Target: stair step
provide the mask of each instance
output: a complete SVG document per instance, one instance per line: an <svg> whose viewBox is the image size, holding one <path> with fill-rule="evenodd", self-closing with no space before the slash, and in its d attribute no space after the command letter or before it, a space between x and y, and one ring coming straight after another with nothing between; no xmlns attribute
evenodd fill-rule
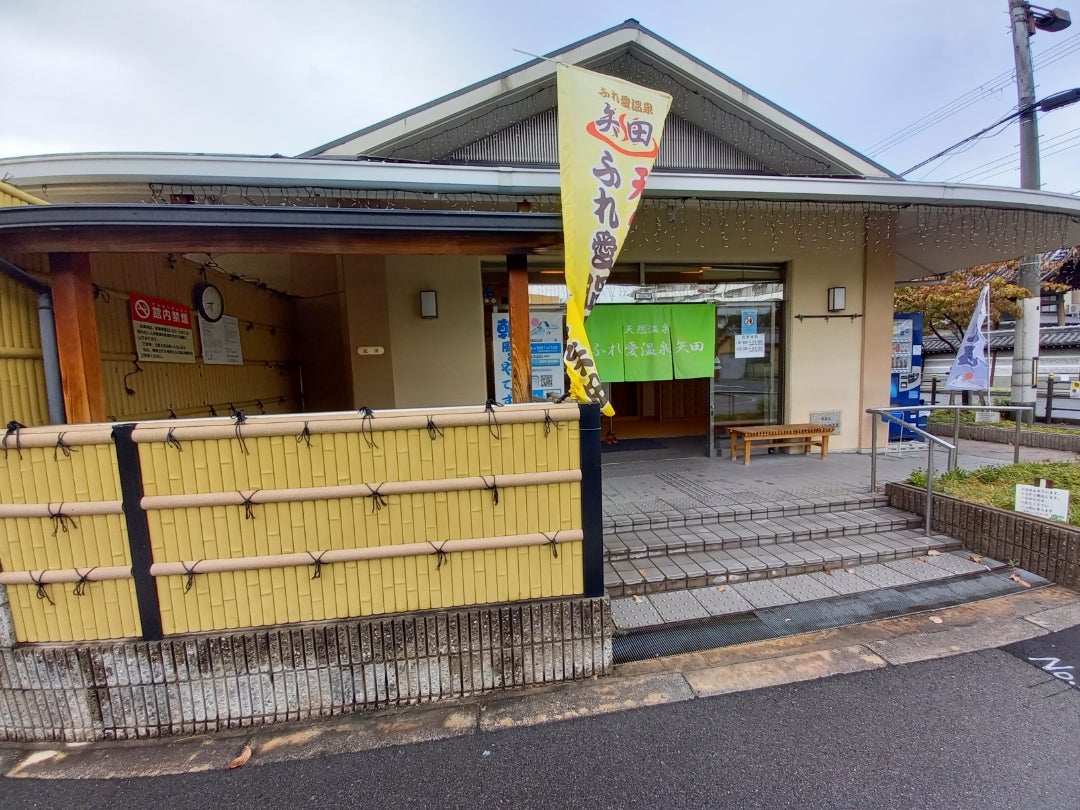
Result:
<svg viewBox="0 0 1080 810"><path fill-rule="evenodd" d="M947 552L937 556L928 556L915 559L900 559L834 570L827 574L821 571L775 578L732 582L721 587L715 585L679 590L672 590L612 599L612 615L617 633L636 632L659 626L719 618L765 609L929 582L937 582L1003 568L1004 564L991 560L974 563L966 552Z"/></svg>
<svg viewBox="0 0 1080 810"><path fill-rule="evenodd" d="M914 529L921 525L922 518L912 513L886 506L876 506L862 509L802 514L797 516L781 515L676 527L652 528L606 534L604 539L606 560L612 562L689 553L738 549L747 547L823 541L831 539Z"/></svg>
<svg viewBox="0 0 1080 810"><path fill-rule="evenodd" d="M929 550L948 551L961 548L959 540L943 535L925 535L919 531L903 529L861 534L853 537L789 540L778 543L744 545L736 547L685 550L645 557L609 559L605 566L605 585L610 596L614 598L777 578L888 562L926 555Z"/></svg>
<svg viewBox="0 0 1080 810"><path fill-rule="evenodd" d="M671 528L736 521L742 521L846 511L887 506L887 497L881 493L854 492L838 495L822 495L793 500L764 500L713 506L682 507L673 505L668 510L604 515L603 526L605 533L631 532L641 530Z"/></svg>

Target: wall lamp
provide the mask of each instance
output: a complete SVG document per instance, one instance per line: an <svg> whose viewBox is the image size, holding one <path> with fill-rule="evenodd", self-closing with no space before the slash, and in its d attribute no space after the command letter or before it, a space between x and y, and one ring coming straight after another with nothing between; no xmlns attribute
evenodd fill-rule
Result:
<svg viewBox="0 0 1080 810"><path fill-rule="evenodd" d="M827 310L830 312L838 312L843 311L846 307L846 287L833 287L828 289L828 301Z"/></svg>
<svg viewBox="0 0 1080 810"><path fill-rule="evenodd" d="M433 319L438 317L437 306L437 295L435 290L423 290L419 292L420 312L420 317L427 319Z"/></svg>

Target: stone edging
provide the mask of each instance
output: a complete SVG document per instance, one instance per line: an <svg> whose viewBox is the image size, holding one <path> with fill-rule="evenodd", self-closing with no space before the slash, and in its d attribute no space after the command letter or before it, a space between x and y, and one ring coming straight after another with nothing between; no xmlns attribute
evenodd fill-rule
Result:
<svg viewBox="0 0 1080 810"><path fill-rule="evenodd" d="M577 597L404 614L331 623L296 625L169 638L159 642L132 641L0 647L0 740L37 742L117 740L195 734L496 692L510 688L590 678L612 670L610 603L606 597Z"/></svg>
<svg viewBox="0 0 1080 810"><path fill-rule="evenodd" d="M1021 445L1026 446L1072 452L1080 452L1080 435L1049 433L1021 429L1020 440ZM1015 440L1015 429L994 427L986 425L960 424L959 436L963 439L1012 445ZM953 433L952 424L930 422L928 426L928 432L949 439Z"/></svg>
<svg viewBox="0 0 1080 810"><path fill-rule="evenodd" d="M963 500L935 492L931 530L962 540L966 548L975 553L1003 561L1010 561L1022 568L1059 584L1080 590L1080 529L1066 524ZM921 515L925 514L925 489L906 484L888 483L885 488L891 506Z"/></svg>

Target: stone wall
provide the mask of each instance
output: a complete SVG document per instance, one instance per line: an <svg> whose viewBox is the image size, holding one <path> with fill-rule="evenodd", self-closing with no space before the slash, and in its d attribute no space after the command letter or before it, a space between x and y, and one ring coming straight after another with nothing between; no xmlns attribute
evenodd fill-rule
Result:
<svg viewBox="0 0 1080 810"><path fill-rule="evenodd" d="M1059 584L1080 590L1080 529L1066 524L958 499L947 495L935 493L933 503L932 530L960 539L969 551L1001 561L1011 561L1022 568ZM921 515L925 514L925 490L905 484L890 483L885 485L890 505Z"/></svg>
<svg viewBox="0 0 1080 810"><path fill-rule="evenodd" d="M1049 433L1022 429L1019 442L1024 446L1073 452L1080 452L1080 432L1073 434ZM960 438L964 439L1014 445L1016 435L1015 428L1006 428L983 425L961 424L959 431ZM931 422L928 426L928 432L951 440L953 428L951 423L937 423Z"/></svg>
<svg viewBox="0 0 1080 810"><path fill-rule="evenodd" d="M223 634L199 634L153 642L78 643L0 648L0 739L24 741L86 741L130 739L200 733L473 695L510 688L604 675L611 670L610 606L607 597L548 600L415 613L321 624L296 625Z"/></svg>

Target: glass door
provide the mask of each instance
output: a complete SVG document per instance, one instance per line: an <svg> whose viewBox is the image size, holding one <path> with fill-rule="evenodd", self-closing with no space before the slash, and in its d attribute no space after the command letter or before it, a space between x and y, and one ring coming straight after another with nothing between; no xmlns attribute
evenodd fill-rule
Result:
<svg viewBox="0 0 1080 810"><path fill-rule="evenodd" d="M745 301L732 304L718 304L716 310L716 335L715 364L711 390L711 454L715 455L718 444L728 442L726 427L737 426L779 424L782 412L782 301Z"/></svg>

